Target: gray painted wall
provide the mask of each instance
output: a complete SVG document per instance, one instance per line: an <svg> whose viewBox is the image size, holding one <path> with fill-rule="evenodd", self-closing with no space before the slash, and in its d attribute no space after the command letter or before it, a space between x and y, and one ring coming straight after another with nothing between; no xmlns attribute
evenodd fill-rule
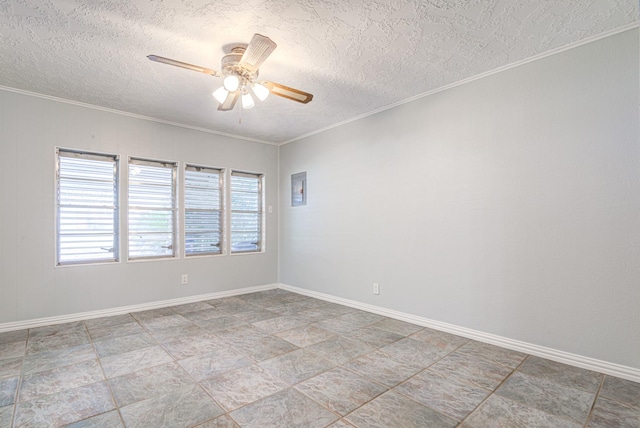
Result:
<svg viewBox="0 0 640 428"><path fill-rule="evenodd" d="M280 282L576 354L640 369L640 182L638 29L634 29L450 89L280 147ZM290 207L290 174L307 170L307 207ZM381 295L372 295L372 282L380 282Z"/></svg>
<svg viewBox="0 0 640 428"><path fill-rule="evenodd" d="M277 175L278 147L234 139L75 105L0 90L0 141L2 152L0 159L0 323L112 308L273 283L277 282ZM116 154L121 155L121 208L126 209L127 170L126 165L128 156L174 161L185 162L266 173L266 205L274 206L273 212L266 217L266 252L262 254L184 258L165 260L126 262L125 247L121 263L55 268L55 171L55 146ZM189 286L180 286L180 275L189 274Z"/></svg>

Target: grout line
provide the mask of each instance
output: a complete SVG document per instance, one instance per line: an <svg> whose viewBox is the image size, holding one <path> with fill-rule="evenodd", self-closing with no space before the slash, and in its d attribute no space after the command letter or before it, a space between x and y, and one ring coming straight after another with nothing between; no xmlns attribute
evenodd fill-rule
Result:
<svg viewBox="0 0 640 428"><path fill-rule="evenodd" d="M16 419L17 414L18 406L19 393L22 386L22 368L23 366L21 366L20 374L18 376L18 381L16 385L16 389L14 397L13 410L12 415L10 421L10 427L14 426ZM26 357L26 351L25 349L25 354L23 357L23 362L22 364L24 365L24 360Z"/></svg>
<svg viewBox="0 0 640 428"><path fill-rule="evenodd" d="M103 381L106 385L112 400L115 409L95 415L90 416L84 419L83 420L95 417L101 414L107 413L114 410L117 411L118 415L123 426L126 426L125 422L122 415L120 411L120 406L119 406L108 379L103 367L101 359L98 354L94 339L92 338L87 325L85 321L83 321L83 324L92 347L97 361L101 371L104 379ZM78 422L77 420L73 422Z"/></svg>
<svg viewBox="0 0 640 428"><path fill-rule="evenodd" d="M601 392L607 375L603 375L598 388L595 395L587 417L583 426L587 427L593 416L593 413L596 403L597 402Z"/></svg>
<svg viewBox="0 0 640 428"><path fill-rule="evenodd" d="M27 354L29 337L30 333L30 328L27 332L27 335L25 339L24 350L22 357L22 362L20 367L20 371L17 376L18 376L18 380L16 384L16 389L14 395L13 412L10 421L10 426L14 426L18 410L19 398L19 394L22 387L22 383L24 370L24 365Z"/></svg>
<svg viewBox="0 0 640 428"><path fill-rule="evenodd" d="M201 381L196 380L186 369L180 365L178 358L173 355L164 345L165 344L159 342L151 332L143 326L142 326L148 333L152 338L158 342L160 347L172 358L177 367L189 377L193 382L196 385L209 397L210 397L215 404L223 411L223 414L217 416L206 421L202 421L199 425L206 423L224 415L228 415L227 410L223 407L221 403L219 402L202 386ZM179 313L172 309L174 313L179 315L188 320L193 324L201 328L201 327L191 320L187 318L181 313ZM181 338L171 338L176 339L166 343L170 343L178 340ZM212 308L210 309L215 309L212 305L208 305ZM206 334L215 334L207 332ZM181 306L180 304L175 306ZM208 309L202 309L205 310L210 310Z"/></svg>
<svg viewBox="0 0 640 428"><path fill-rule="evenodd" d="M459 426L463 423L474 413L479 410L481 406L493 396L494 396L497 390L517 371L531 355L526 355L520 363L510 371L511 372L502 379L502 380L480 403L460 421ZM503 367L508 367L498 363L495 364L499 365Z"/></svg>
<svg viewBox="0 0 640 428"><path fill-rule="evenodd" d="M139 371L151 369L157 367L168 364L174 364L187 376L193 381L193 384L197 385L206 395L211 397L214 403L218 405L224 412L223 414L227 414L226 413L225 409L214 399L210 395L206 389L187 372L178 362L177 358L174 357L156 337L152 334L150 330L141 323L141 321L136 318L130 313L129 314L132 319L141 327L145 334L148 334L157 344L166 354L173 360L172 363L167 363L159 364L154 366L148 367L129 373L121 375L115 377L127 376L133 373L139 372ZM125 406L119 406L115 399L115 397L110 387L109 382L106 380L104 381L108 384L114 400L114 404L116 404L116 409L120 416L121 421L123 422L123 426L126 426L120 409ZM162 316L151 318L156 319L161 318L167 316L179 315L185 317L171 308L174 314L168 315L160 315ZM152 397L149 397L142 400L127 404L126 406L150 399ZM205 423L214 419L214 418L201 422ZM125 337L129 335L119 336L120 337ZM106 372L105 374L105 379L107 379ZM195 325L190 319L189 321ZM121 326L119 324L115 326ZM143 348L137 348L140 349L145 349ZM213 309L213 306L210 307Z"/></svg>
<svg viewBox="0 0 640 428"><path fill-rule="evenodd" d="M434 365L455 352L471 340L468 340L463 343L441 357L435 360L420 370L392 387L388 388L387 392L393 391L393 392L409 399L437 413L452 419L457 419L457 418L442 411L435 409L428 405L417 401L413 397L402 391L395 389L400 385L404 384L419 375L425 372ZM423 328L392 343L395 343L401 340L410 338L415 335L427 329L428 328ZM396 362L401 363L403 362L389 355L388 358ZM374 352L375 352L388 345L377 348ZM421 342L419 339L411 338L414 340ZM464 383L468 383L465 379Z"/></svg>
<svg viewBox="0 0 640 428"><path fill-rule="evenodd" d="M465 341L445 354L437 358L424 367L420 363L421 369L417 372L391 387L381 383L377 380L348 367L346 367L346 364L376 352L382 352L391 360L399 363L403 363L402 359L395 358L381 351L382 348L389 346L405 339L410 339L418 341L421 343L427 343L415 338L422 332L433 330L435 337L439 337L442 332L431 329L427 330L423 327L417 331L407 335L394 333L402 337L389 343L385 343L380 346L375 345L370 345L372 349L360 355L355 356L342 363L331 362L335 365L292 384L276 376L271 376L281 381L288 386L276 392L276 394L288 389L292 389L308 398L333 414L338 416L338 421L342 420L355 411L373 401L382 395L391 391L449 418L458 419L443 411L437 410L427 405L416 400L411 396L396 389L399 386L409 381L422 373L428 371L432 372L433 366L444 360L448 357L457 352L462 348L474 340L469 339ZM304 392L297 388L300 384L330 371L339 368L345 370L357 376L382 387L384 391L365 401L343 416L329 408ZM194 384L204 391L207 396L223 410L222 414L201 423L205 423L220 417L225 416L235 423L237 422L230 416L231 412L238 410L273 395L269 394L259 399L241 406L231 411L227 411L204 387L201 383L203 381L198 381L180 365L177 358L173 356L165 346L165 344L179 340L190 335L184 336L169 337L166 342L162 342L154 336L151 332L141 321L129 313L130 318L142 329L143 333L149 335L157 345L169 356L174 364L191 379ZM468 356L473 359L490 363L501 367L510 369L509 373L503 377L499 384L491 390L481 386L476 387L489 392L487 396L482 400L468 413L458 422L458 425L462 424L472 415L477 412L496 391L506 383L529 359L534 358L532 355L524 353L524 358L517 364L513 368L507 365L489 360L483 359L482 354L476 355L472 354ZM150 318L144 321L150 321L170 316L178 316L187 320L192 324L202 328L206 334L210 334L218 338L230 348L253 361L251 365L245 367L255 366L261 369L260 363L269 360L283 356L297 351L309 352L321 358L327 359L322 355L306 350L314 344L303 347L291 343L297 348L278 355L258 361L255 356L251 356L237 349L231 344L218 336L219 332L209 332L205 328L201 327L182 313L177 312L173 307L168 307L172 313ZM110 384L97 351L96 342L130 336L132 334L127 334L123 336L111 337L105 337L94 340L89 332L101 328L112 328L115 330L128 323L122 323L104 327L96 327L90 330L85 319L82 323L84 333L86 334L92 347L100 368L114 405L123 424L124 420ZM283 317L294 317L299 314L306 311L317 311L322 308L316 306L300 308L300 310L291 314L281 314L271 310L274 307L282 305L295 305L296 301L272 299L267 298L262 300L250 299L245 300L244 303L248 305L252 305L256 311L269 311L279 314L274 318ZM22 357L22 364L18 378L18 382L16 387L14 405L10 424L15 425L16 421L18 402L18 398L22 384L22 380L25 368L24 363L27 357L27 352L30 340L34 340L38 337L32 337L32 329L27 329L26 338L24 344L24 353ZM361 329L372 328L385 332L395 333L375 326L375 324L386 318L393 319L385 316L384 318L365 324L344 333L340 333L328 330L332 335L328 338L316 343L320 343L333 338L340 337L360 343L357 339L349 338L342 334L350 334ZM607 375L597 372L593 372L602 376L597 390L583 426L586 426L592 418L595 405L601 393ZM350 315L350 312L339 315L334 315L322 312L323 318L312 322L306 322L302 325L284 331L289 331L303 327L315 326L322 321L337 319ZM567 417L552 414L544 410L529 406L528 404L505 397L500 397L506 400L512 401L527 408L530 408L566 421L576 422ZM148 370L169 363L162 363L149 367L147 367L115 377L126 376L141 370ZM260 331L270 338L278 338L282 340L277 334L282 332L272 332ZM162 327L161 325L159 330L181 329L182 325L174 326L171 325ZM470 385L475 387L475 385L465 378L459 378L466 385ZM109 412L103 412L81 420L92 418ZM242 367L229 370L220 373L226 373L230 371L243 369ZM454 336L464 339L464 337L450 333L445 333ZM246 325L253 326L253 323L244 322ZM234 316L241 312L235 312L229 315ZM218 309L210 304L212 310ZM539 376L532 376L537 378L546 379ZM579 388L575 388L582 391L589 392ZM515 351L509 351L501 347L508 352L517 352ZM210 310L207 308L200 310ZM184 305L175 305L175 307Z"/></svg>
<svg viewBox="0 0 640 428"><path fill-rule="evenodd" d="M343 416L339 413L331 409L330 408L313 397L300 390L294 386L293 385L288 388L294 389L296 392L301 394L331 413L332 413L337 416L339 421ZM328 372L329 370L326 371L318 374L319 375L313 376L314 377L318 376L321 374ZM334 421L330 423L326 426L329 426L338 421ZM305 381L301 381L296 384L297 385Z"/></svg>
<svg viewBox="0 0 640 428"><path fill-rule="evenodd" d="M365 311L384 316L398 321L402 321L439 331L471 339L475 341L513 351L565 364L570 366L608 375L637 383L640 383L640 370L635 368L566 352L505 337L423 317L361 302L286 284L279 284L278 288L341 306Z"/></svg>

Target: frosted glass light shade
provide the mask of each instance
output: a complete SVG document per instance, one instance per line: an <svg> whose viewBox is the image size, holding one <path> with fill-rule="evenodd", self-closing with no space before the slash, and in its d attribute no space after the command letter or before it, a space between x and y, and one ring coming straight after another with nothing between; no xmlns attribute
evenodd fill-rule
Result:
<svg viewBox="0 0 640 428"><path fill-rule="evenodd" d="M229 94L229 91L226 90L224 86L222 86L212 93L212 95L220 104L224 103L224 102Z"/></svg>
<svg viewBox="0 0 640 428"><path fill-rule="evenodd" d="M263 101L268 97L269 93L269 89L263 85L259 83L255 83L252 88L254 93L259 100Z"/></svg>
<svg viewBox="0 0 640 428"><path fill-rule="evenodd" d="M242 95L242 105L244 109L249 109L255 106L255 103L251 95L252 94L246 93Z"/></svg>
<svg viewBox="0 0 640 428"><path fill-rule="evenodd" d="M233 92L237 90L239 86L239 80L237 76L233 75L229 75L224 78L223 83L225 89L230 92Z"/></svg>

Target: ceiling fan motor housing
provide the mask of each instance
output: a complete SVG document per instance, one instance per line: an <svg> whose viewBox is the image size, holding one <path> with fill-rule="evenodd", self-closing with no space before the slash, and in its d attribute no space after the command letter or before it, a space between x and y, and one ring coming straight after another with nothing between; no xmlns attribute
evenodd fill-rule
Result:
<svg viewBox="0 0 640 428"><path fill-rule="evenodd" d="M251 82L258 77L258 70L251 71L241 65L240 64L242 58L245 51L245 47L238 46L233 48L230 53L224 56L221 61L222 74L225 76L231 75L235 75L239 77L242 83L246 84Z"/></svg>

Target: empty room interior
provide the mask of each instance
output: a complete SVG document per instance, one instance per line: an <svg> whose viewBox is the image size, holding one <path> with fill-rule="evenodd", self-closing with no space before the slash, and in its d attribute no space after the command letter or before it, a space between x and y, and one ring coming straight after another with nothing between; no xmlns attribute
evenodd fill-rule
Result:
<svg viewBox="0 0 640 428"><path fill-rule="evenodd" d="M640 427L640 46L638 2L629 0L481 0L271 1L11 0L0 6L0 428L59 426L86 427Z"/></svg>

